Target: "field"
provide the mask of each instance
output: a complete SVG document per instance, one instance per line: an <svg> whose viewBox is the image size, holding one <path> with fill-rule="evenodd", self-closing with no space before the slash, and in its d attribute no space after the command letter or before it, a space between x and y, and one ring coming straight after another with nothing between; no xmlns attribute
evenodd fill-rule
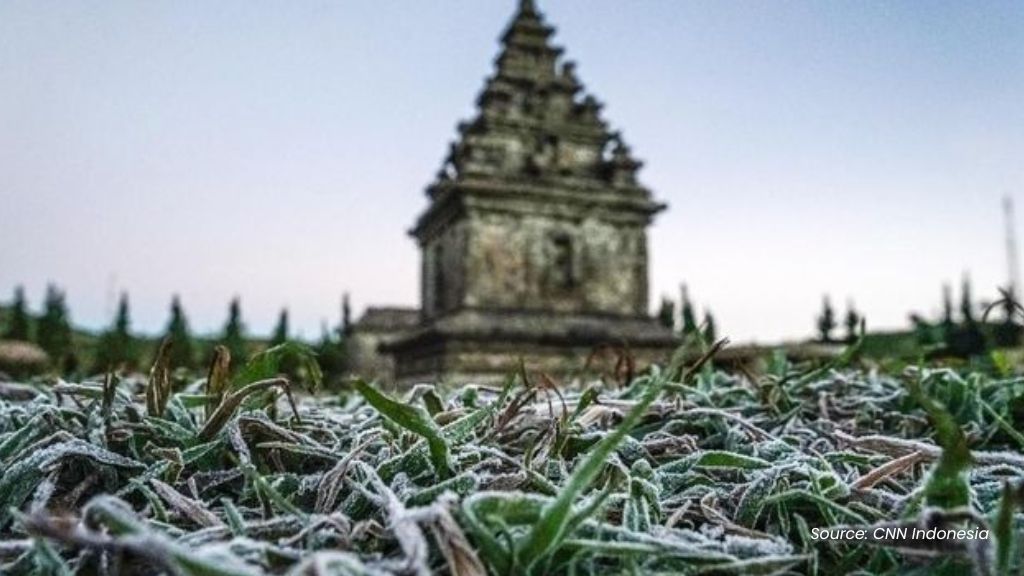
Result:
<svg viewBox="0 0 1024 576"><path fill-rule="evenodd" d="M993 371L971 373L937 366L910 366L881 372L855 361L856 346L829 364L797 366L778 358L759 376L728 374L714 369L714 346L693 362L678 361L625 382L605 381L586 386L560 386L542 375L510 374L505 385L440 390L425 386L394 394L357 380L342 390L314 390L319 372L301 349L287 345L261 353L233 376L216 360L206 379L173 374L162 353L149 377L108 378L103 382L0 383L0 572L7 574L486 574L896 574L1020 574L1024 532L1024 379ZM964 529L963 539L842 540L845 528ZM300 385L277 376L285 353L299 364Z"/></svg>

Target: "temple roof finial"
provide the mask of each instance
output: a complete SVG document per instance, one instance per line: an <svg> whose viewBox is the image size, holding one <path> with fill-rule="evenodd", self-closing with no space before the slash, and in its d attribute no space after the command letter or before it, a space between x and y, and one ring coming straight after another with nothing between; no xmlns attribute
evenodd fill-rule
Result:
<svg viewBox="0 0 1024 576"><path fill-rule="evenodd" d="M537 13L537 9L534 0L519 0L519 13L524 14L534 15Z"/></svg>

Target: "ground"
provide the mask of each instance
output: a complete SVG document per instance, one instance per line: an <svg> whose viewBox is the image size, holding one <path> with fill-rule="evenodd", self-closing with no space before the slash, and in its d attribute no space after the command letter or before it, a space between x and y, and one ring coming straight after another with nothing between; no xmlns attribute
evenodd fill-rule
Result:
<svg viewBox="0 0 1024 576"><path fill-rule="evenodd" d="M849 353L822 364L793 365L780 356L756 379L717 371L710 353L701 361L644 373L630 382L596 382L587 387L559 389L541 376L511 373L503 386L418 387L394 398L358 380L345 389L313 394L278 377L274 350L261 355L235 377L175 384L158 368L149 380L129 378L101 383L0 385L0 569L5 573L349 574L846 573L858 570L870 573L1016 573L1020 563L1024 492L1024 382L1012 376L920 365L880 372ZM964 539L907 539L890 542L836 539L840 528L962 528Z"/></svg>

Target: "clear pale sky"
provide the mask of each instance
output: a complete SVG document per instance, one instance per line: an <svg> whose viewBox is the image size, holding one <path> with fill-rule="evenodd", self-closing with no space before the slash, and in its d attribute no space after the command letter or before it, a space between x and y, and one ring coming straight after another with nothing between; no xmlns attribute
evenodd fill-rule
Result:
<svg viewBox="0 0 1024 576"><path fill-rule="evenodd" d="M152 333L163 329L172 293L179 293L196 330L219 330L231 296L238 294L252 332L268 332L283 305L305 336L317 337L321 321L338 322L340 294L349 290L357 313L367 304L417 304L419 259L407 230L426 203L423 188L437 170L458 120L468 118L515 2L468 0L338 0L330 2L54 2L0 1L0 299L23 283L37 309L47 280L66 288L75 324L96 328L108 323L117 291L131 295L135 327ZM671 206L651 230L652 305L686 281L697 304L712 307L723 334L764 341L809 335L824 292L840 306L851 297L874 327L905 326L908 312L937 313L941 284L971 271L976 295L991 298L1007 278L999 198L1008 193L1024 205L1024 2L539 0L588 89L607 105L605 115L647 163L641 179Z"/></svg>

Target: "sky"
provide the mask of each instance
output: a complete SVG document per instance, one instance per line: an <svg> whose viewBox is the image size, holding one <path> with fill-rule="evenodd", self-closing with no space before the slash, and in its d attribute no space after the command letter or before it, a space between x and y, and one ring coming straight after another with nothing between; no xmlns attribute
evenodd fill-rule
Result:
<svg viewBox="0 0 1024 576"><path fill-rule="evenodd" d="M418 305L419 252L407 231L427 203L423 191L442 161L457 122L467 118L499 47L496 40L514 10L513 0L421 0L72 2L5 0L0 3L0 299L21 283L38 310L47 281L65 288L74 323L94 329L109 324L119 291L130 293L135 329L153 334L164 329L172 294L179 294L197 332L214 332L225 322L228 300L238 295L251 333L268 333L283 306L301 336L318 337L322 322L338 323L342 292L350 292L356 313L368 304ZM850 299L876 329L906 326L908 313L938 314L942 284L970 273L976 295L991 298L1007 278L1000 200L1008 194L1024 205L1024 2L639 0L538 0L588 90L606 104L605 116L646 163L640 179L670 206L650 231L652 308L685 281L697 306L713 310L720 332L740 341L768 342L810 336L825 293L841 311Z"/></svg>

